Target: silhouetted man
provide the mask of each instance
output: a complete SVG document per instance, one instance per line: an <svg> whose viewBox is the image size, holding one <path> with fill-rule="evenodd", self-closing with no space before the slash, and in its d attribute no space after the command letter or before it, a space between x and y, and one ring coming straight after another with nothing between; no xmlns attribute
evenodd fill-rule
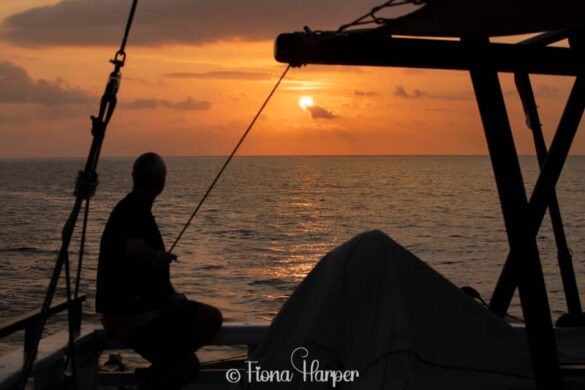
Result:
<svg viewBox="0 0 585 390"><path fill-rule="evenodd" d="M174 389L191 380L197 371L199 363L194 352L208 341L221 328L222 318L220 311L212 306L189 300L182 294L177 293L171 284L169 266L177 257L166 251L160 232L151 211L154 200L165 189L166 167L161 157L154 153L145 153L135 161L132 174L134 183L132 191L115 206L106 225L102 238L98 266L96 301L96 311L102 314L102 323L112 337L124 340L141 355L152 363L150 369L141 371L135 378L140 389Z"/></svg>

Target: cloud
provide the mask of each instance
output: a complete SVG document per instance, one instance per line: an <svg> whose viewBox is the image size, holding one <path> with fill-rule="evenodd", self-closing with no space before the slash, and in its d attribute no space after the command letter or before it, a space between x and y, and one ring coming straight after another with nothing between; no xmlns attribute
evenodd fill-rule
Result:
<svg viewBox="0 0 585 390"><path fill-rule="evenodd" d="M217 41L252 40L272 40L281 32L300 31L306 25L321 29L333 29L363 14L380 2L375 0L357 2L353 0L298 0L294 1L276 0L196 0L176 0L170 1L144 0L139 3L129 43L133 45L154 46L170 43L200 44ZM24 45L114 45L119 44L129 9L130 1L110 0L63 0L54 4L41 6L7 17L2 24L2 36L12 43Z"/></svg>
<svg viewBox="0 0 585 390"><path fill-rule="evenodd" d="M188 72L168 73L164 76L175 78L188 79L203 79L226 80L265 80L274 78L273 74L267 73L244 71L212 71L208 72L203 72L199 73L195 72Z"/></svg>
<svg viewBox="0 0 585 390"><path fill-rule="evenodd" d="M173 103L170 104L170 108L173 108L181 110L201 110L205 111L210 109L212 105L209 101L202 101L193 99L189 96L186 100Z"/></svg>
<svg viewBox="0 0 585 390"><path fill-rule="evenodd" d="M85 120L85 127L90 127L90 122L86 110L73 105L20 105L9 104L5 105L0 105L0 125L27 125L39 121L45 124L57 122L61 123L70 120Z"/></svg>
<svg viewBox="0 0 585 390"><path fill-rule="evenodd" d="M326 109L322 107L318 106L314 105L316 106L307 107L307 110L311 113L311 117L314 119L326 119L328 120L337 118L339 117Z"/></svg>
<svg viewBox="0 0 585 390"><path fill-rule="evenodd" d="M458 101L465 101L474 100L476 95L471 91L454 91L450 92L430 95L424 94L424 96L429 98L438 99Z"/></svg>
<svg viewBox="0 0 585 390"><path fill-rule="evenodd" d="M557 86L550 84L540 83L534 88L536 95L537 93L539 97L554 97L559 96L560 92L559 88Z"/></svg>
<svg viewBox="0 0 585 390"><path fill-rule="evenodd" d="M63 80L51 81L43 79L34 80L29 75L25 69L13 63L0 61L0 104L5 103L29 103L47 105L70 104L80 104L96 101L92 96L77 88L71 88L67 86Z"/></svg>
<svg viewBox="0 0 585 390"><path fill-rule="evenodd" d="M126 107L130 109L154 109L160 107L171 109L190 111L190 110L205 111L210 109L212 105L210 102L202 100L196 100L191 97L187 97L184 101L172 101L164 99L137 99L132 102L125 104Z"/></svg>
<svg viewBox="0 0 585 390"><path fill-rule="evenodd" d="M416 89L411 92L409 92L401 85L395 85L395 88L393 94L395 96L403 98L422 98L424 94L421 90Z"/></svg>
<svg viewBox="0 0 585 390"><path fill-rule="evenodd" d="M379 93L374 91L369 91L355 90L354 93L355 96L362 97L366 97L379 96Z"/></svg>

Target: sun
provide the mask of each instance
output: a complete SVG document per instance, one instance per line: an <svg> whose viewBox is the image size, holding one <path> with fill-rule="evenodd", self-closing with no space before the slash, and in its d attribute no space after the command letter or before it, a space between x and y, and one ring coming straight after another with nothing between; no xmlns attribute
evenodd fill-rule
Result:
<svg viewBox="0 0 585 390"><path fill-rule="evenodd" d="M304 110L305 110L310 107L314 106L314 101L312 97L308 96L302 96L299 100L299 106Z"/></svg>

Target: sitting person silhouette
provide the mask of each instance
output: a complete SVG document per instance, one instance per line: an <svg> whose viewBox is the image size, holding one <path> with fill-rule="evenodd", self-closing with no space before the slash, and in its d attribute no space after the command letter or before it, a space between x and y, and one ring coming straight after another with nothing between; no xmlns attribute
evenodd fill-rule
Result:
<svg viewBox="0 0 585 390"><path fill-rule="evenodd" d="M148 369L137 371L136 380L139 389L177 389L192 379L198 371L199 362L194 352L208 341L220 329L222 322L221 312L213 306L190 300L175 290L170 279L170 263L177 259L176 255L167 252L156 222L151 212L154 200L164 190L166 175L166 165L157 153L145 153L136 160L133 167L133 190L115 206L107 223L102 237L98 265L96 296L96 311L102 314L103 326L110 336L124 341L152 364Z"/></svg>

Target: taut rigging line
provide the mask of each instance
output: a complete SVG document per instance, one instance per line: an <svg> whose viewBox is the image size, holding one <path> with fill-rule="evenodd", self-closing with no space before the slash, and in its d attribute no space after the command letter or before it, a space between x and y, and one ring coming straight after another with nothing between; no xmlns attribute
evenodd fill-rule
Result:
<svg viewBox="0 0 585 390"><path fill-rule="evenodd" d="M216 176L196 207L188 220L183 227L181 231L170 248L169 252L172 252L178 243L205 201L215 186L232 159L235 155L252 128L283 80L291 67L291 65L288 65L265 100L236 145L226 160Z"/></svg>

